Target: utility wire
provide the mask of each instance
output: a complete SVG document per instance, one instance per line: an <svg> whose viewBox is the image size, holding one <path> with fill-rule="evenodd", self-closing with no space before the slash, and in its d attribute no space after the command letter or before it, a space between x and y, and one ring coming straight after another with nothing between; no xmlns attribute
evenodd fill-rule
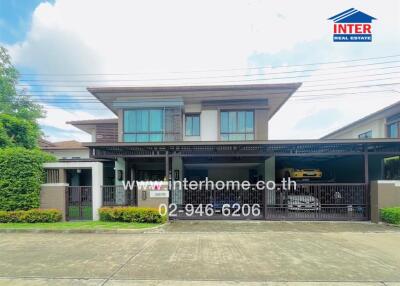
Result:
<svg viewBox="0 0 400 286"><path fill-rule="evenodd" d="M332 91L345 89L366 88L376 87L383 86L387 86L396 85L400 84L400 82L396 82L394 83L386 83L378 84L366 85L350 86L344 87L328 88L304 90L300 90L296 91L296 94L299 93L317 92L324 91ZM56 95L47 95L33 94L31 93L35 91L30 91L30 92L29 96L33 97L33 96L42 98L43 97L53 97ZM75 96L72 98L93 98L93 96L89 94L85 95L81 95ZM264 95L277 94L282 94L282 92L278 93L263 93L265 94ZM46 91L49 92L60 92L58 91ZM57 97L65 96L64 97L67 95L61 95ZM258 95L263 95L262 93ZM79 91L74 91L77 92L81 92ZM395 78L398 79L400 78Z"/></svg>
<svg viewBox="0 0 400 286"><path fill-rule="evenodd" d="M310 72L324 70L322 69L308 69L310 70L293 71L277 72L252 74L238 75L211 76L197 77L190 77L168 78L161 78L129 79L99 79L101 80L93 79L88 80L76 79L71 80L69 79L65 80L43 79L21 79L21 81L26 82L56 82L60 83L69 82L128 82L135 82L158 81L170 81L193 80L199 80L208 79L225 78L248 77L261 76L265 76L277 74L285 74L306 72ZM370 66L381 64L388 64L399 63L400 61L390 61L386 62L349 66L332 68L332 69L341 68L352 68ZM347 70L339 73L346 73L357 72L360 70ZM390 68L400 66L392 66L388 67L375 68L372 70ZM337 74L337 73L327 73L326 75ZM292 76L287 78L293 78ZM262 78L257 80L263 80ZM310 76L308 75L302 75L305 76ZM365 71L364 69L360 71Z"/></svg>
<svg viewBox="0 0 400 286"><path fill-rule="evenodd" d="M89 103L112 103L112 100L104 100L101 102L95 98L86 98L88 99L80 98L82 99L74 98L45 98L39 99L41 98L34 99L27 97L27 99L33 102L42 103L66 104L67 103L71 104L78 103L76 104ZM341 93L322 94L306 95L296 95L291 98L309 98L316 99L328 96L340 96L346 94L350 94L365 93L365 91L357 91L359 92ZM271 97L280 97L285 92L276 92L278 93L256 94L252 94L252 96L265 96L267 95ZM374 85L367 86L353 87L354 88L366 88L399 85L400 81L399 83L386 84ZM326 89L323 91L342 89L347 89L345 88L339 88L335 89ZM127 102L129 101L120 101L120 103ZM0 102L10 102L5 100ZM316 91L321 91L319 90L313 90ZM375 90L371 92L376 92Z"/></svg>
<svg viewBox="0 0 400 286"><path fill-rule="evenodd" d="M19 84L16 86L21 87L53 87L66 88L71 87L78 88L82 88L86 89L84 91L86 92L87 85L78 85L80 86L72 85L59 85L55 84L55 85L28 84ZM368 75L356 75L351 78L357 78L361 77L364 78L373 76L388 75L393 74L400 73L400 69L399 71L380 73ZM348 81L349 77L347 76L345 77L334 78L315 80L303 80L301 83L319 82L324 81L329 81L347 79ZM336 84L338 83L334 83L330 84L312 85L313 86L319 86ZM369 80L362 80L365 81L371 81L380 80L378 79L373 79ZM115 87L115 85L108 85L104 87ZM346 82L341 82L341 84L346 84ZM270 80L268 79L260 79L263 80Z"/></svg>
<svg viewBox="0 0 400 286"><path fill-rule="evenodd" d="M260 66L256 67L243 68L221 69L213 69L181 71L156 72L132 73L77 73L71 74L73 73L67 73L63 74L61 73L57 74L51 73L20 73L20 75L36 75L57 76L70 76L83 75L88 76L88 75L92 76L105 75L127 75L150 74L156 74L175 73L179 73L202 72L213 72L226 71L247 70L262 69L267 68L271 68L271 66ZM324 62L320 62L301 64L288 65L284 66L274 67L275 68L283 68L294 67L309 66L318 65L333 64L353 62L369 60L381 59L399 57L400 54L396 54L394 55L385 56L379 57L373 57L356 59L348 60L334 61Z"/></svg>

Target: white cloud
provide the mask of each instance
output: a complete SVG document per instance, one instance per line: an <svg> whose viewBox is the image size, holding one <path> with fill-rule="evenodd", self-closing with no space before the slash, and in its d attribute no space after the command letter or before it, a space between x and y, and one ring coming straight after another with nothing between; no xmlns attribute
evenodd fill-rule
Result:
<svg viewBox="0 0 400 286"><path fill-rule="evenodd" d="M54 4L42 3L36 8L26 40L9 47L17 64L40 73L162 73L151 75L152 78L209 76L242 74L243 71L168 74L168 72L212 69L247 68L250 64L249 58L253 55L268 55L285 64L284 54L293 55L288 64L318 61L331 61L352 58L380 56L397 53L400 32L399 9L397 1L388 1L379 5L374 1L240 1L183 1L174 0L162 1L148 0L144 1L102 0L57 0ZM360 97L350 96L335 100L321 100L309 102L292 99L276 115L270 125L270 138L316 138L348 122L396 100L398 94L393 93L384 99L373 95L366 95L360 103ZM374 25L374 42L366 44L331 43L332 24L326 18L352 7L357 8L378 18ZM91 110L93 105L76 106L84 110L85 106L91 107L81 113L59 110L55 113L49 109L48 118L41 123L70 131L62 121L94 117L109 117L111 113ZM325 128L296 129L296 123L322 110L334 110L341 115L338 120ZM109 80L114 79L131 79L140 80L150 75L129 75L125 76L111 76L81 77L77 79ZM124 85L145 84L159 84L160 80L137 82L119 82ZM189 80L169 81L178 84L194 82ZM315 72L310 79L321 78L321 73ZM94 81L74 84L95 85ZM250 63L256 65L260 57L256 57ZM207 83L219 80L206 79ZM61 78L64 83L69 79ZM306 46L310 49L298 49ZM299 90L306 89L306 84ZM101 86L107 83L99 82Z"/></svg>

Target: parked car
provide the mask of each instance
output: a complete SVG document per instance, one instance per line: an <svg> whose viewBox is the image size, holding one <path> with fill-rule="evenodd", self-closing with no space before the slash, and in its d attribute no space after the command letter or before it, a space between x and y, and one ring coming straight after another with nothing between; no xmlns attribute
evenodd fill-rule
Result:
<svg viewBox="0 0 400 286"><path fill-rule="evenodd" d="M313 196L309 195L289 195L287 198L287 202L288 210L294 210L292 211L298 210L313 211L317 211L321 210L321 205L318 199Z"/></svg>
<svg viewBox="0 0 400 286"><path fill-rule="evenodd" d="M290 178L288 177L295 179L308 179L315 178L319 179L322 178L322 171L319 169L302 169L288 168L284 168L278 171L279 176L280 174L280 178Z"/></svg>

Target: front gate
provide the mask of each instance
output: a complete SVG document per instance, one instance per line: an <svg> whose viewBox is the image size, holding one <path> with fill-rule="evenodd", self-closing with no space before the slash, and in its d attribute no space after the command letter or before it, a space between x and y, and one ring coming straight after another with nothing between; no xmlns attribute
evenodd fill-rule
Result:
<svg viewBox="0 0 400 286"><path fill-rule="evenodd" d="M367 184L330 184L298 183L296 187L284 188L279 183L273 190L263 189L258 189L254 186L247 190L242 189L230 190L226 189L218 190L197 189L193 190L171 190L169 213L171 219L241 219L292 220L369 220L369 189Z"/></svg>
<svg viewBox="0 0 400 286"><path fill-rule="evenodd" d="M66 188L67 213L67 220L92 220L93 216L92 215L92 186L70 186Z"/></svg>
<svg viewBox="0 0 400 286"><path fill-rule="evenodd" d="M253 185L248 189L215 189L217 188L209 189L205 188L201 189L189 189L182 191L176 190L172 190L169 211L170 218L175 219L230 219L234 220L241 219L264 219L264 190L257 190Z"/></svg>
<svg viewBox="0 0 400 286"><path fill-rule="evenodd" d="M311 183L305 184L301 183L294 186L284 188L278 184L274 190L266 190L266 219L271 220L369 220L369 189L367 184L318 184Z"/></svg>

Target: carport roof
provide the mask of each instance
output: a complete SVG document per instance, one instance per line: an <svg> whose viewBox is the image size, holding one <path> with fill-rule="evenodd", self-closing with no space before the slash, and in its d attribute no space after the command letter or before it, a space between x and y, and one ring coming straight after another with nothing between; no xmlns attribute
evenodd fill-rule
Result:
<svg viewBox="0 0 400 286"><path fill-rule="evenodd" d="M280 140L258 141L216 141L168 142L138 143L86 143L85 146L89 147L91 156L95 158L139 157L151 157L164 156L168 153L172 156L269 156L277 155L286 156L331 155L356 154L372 153L377 154L400 155L400 139L369 139L365 140L355 139L350 139L346 140Z"/></svg>

